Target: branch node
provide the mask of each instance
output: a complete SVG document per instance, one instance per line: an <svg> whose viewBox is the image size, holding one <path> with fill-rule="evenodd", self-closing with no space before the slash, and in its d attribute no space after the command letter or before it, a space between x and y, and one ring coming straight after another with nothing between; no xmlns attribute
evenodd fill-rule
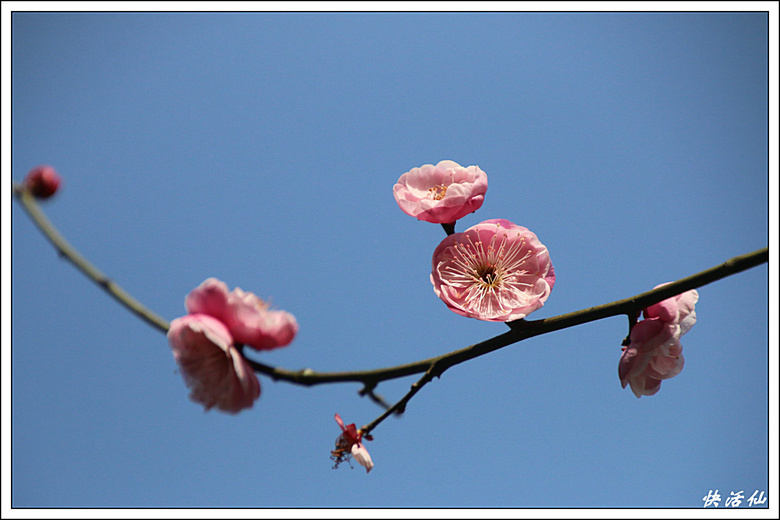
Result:
<svg viewBox="0 0 780 520"><path fill-rule="evenodd" d="M376 388L377 384L376 382L366 383L364 381L364 385L359 391L358 389L358 394L362 397L372 394L374 389Z"/></svg>

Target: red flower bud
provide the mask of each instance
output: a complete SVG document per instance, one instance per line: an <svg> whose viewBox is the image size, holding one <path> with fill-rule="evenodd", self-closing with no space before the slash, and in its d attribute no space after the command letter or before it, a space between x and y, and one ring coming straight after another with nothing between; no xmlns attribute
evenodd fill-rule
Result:
<svg viewBox="0 0 780 520"><path fill-rule="evenodd" d="M53 195L57 190L62 179L53 167L46 165L40 165L29 171L23 182L24 185L35 197L44 199Z"/></svg>

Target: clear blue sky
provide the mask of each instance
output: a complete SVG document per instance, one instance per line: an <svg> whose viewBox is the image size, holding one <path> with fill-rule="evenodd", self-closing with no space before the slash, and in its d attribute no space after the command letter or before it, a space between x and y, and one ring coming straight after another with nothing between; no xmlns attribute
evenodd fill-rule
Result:
<svg viewBox="0 0 780 520"><path fill-rule="evenodd" d="M429 280L431 253L445 235L440 226L414 220L400 211L391 192L398 177L413 167L446 159L481 167L490 178L484 206L458 223L458 231L489 218L504 218L532 229L549 249L558 279L548 301L531 319L554 316L634 295L768 245L768 16L754 13L322 13L140 14L18 13L13 15L13 178L19 181L32 166L48 162L64 176L62 190L43 208L69 241L115 281L167 320L183 315L185 295L209 276L254 292L297 316L301 330L291 346L255 358L287 369L362 370L412 362L467 346L507 331L506 325L468 319L451 312L435 295ZM369 447L376 468L334 469L328 455L339 432L333 413L361 426L379 416L381 408L357 394L358 383L301 387L260 377L263 394L253 409L232 417L191 404L164 335L135 318L58 256L17 203L13 204L12 498L14 507L700 507L707 492L768 491L768 269L765 265L701 288L695 327L683 339L686 367L654 396L638 399L620 384L616 371L628 323L619 316L534 338L452 368L414 397L405 415L380 424ZM395 402L418 377L380 384L377 392Z"/></svg>

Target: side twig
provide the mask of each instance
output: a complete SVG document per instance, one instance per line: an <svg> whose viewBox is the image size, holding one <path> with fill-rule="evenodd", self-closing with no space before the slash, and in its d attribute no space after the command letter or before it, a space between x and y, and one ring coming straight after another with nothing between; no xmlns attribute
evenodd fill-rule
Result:
<svg viewBox="0 0 780 520"><path fill-rule="evenodd" d="M422 378L413 384L407 394L394 405L390 407L376 419L370 423L360 428L361 432L365 435L369 434L377 426L388 417L393 414L402 414L405 410L406 405L411 398L429 382L435 377L439 377L444 369L438 369L435 362L426 371Z"/></svg>

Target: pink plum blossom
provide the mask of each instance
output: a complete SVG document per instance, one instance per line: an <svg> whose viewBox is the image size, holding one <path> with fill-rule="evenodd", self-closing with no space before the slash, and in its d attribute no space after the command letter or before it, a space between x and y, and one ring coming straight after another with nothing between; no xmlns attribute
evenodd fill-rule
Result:
<svg viewBox="0 0 780 520"><path fill-rule="evenodd" d="M362 443L362 439L371 440L369 435L363 435L362 431L357 430L354 423L345 426L340 416L335 413L335 419L342 431L336 440L336 449L331 452L331 457L335 462L334 468L337 468L340 463L348 459L350 454L361 466L366 467L366 473L370 472L373 467L373 463L369 453Z"/></svg>
<svg viewBox="0 0 780 520"><path fill-rule="evenodd" d="M435 165L426 164L401 175L393 190L395 198L400 208L409 215L431 223L449 224L479 209L483 203L488 184L486 174L477 166L463 167L451 160L444 160Z"/></svg>
<svg viewBox="0 0 780 520"><path fill-rule="evenodd" d="M695 305L699 298L697 290L691 290L662 301L643 310L644 319L634 325L629 336L630 342L624 350L619 363L619 375L623 389L628 385L637 397L653 395L658 392L662 380L672 378L681 372L684 362L680 337L689 331L696 321Z"/></svg>
<svg viewBox="0 0 780 520"><path fill-rule="evenodd" d="M430 278L436 295L453 311L461 315L488 321L510 321L522 318L541 307L547 299L555 283L555 275L548 251L534 233L507 220L492 218L474 226L461 233L455 233L444 239L434 251Z"/></svg>
<svg viewBox="0 0 780 520"><path fill-rule="evenodd" d="M179 367L185 383L190 390L190 399L203 405L206 411L215 406L219 409L234 414L246 408L251 408L260 395L260 384L252 369L234 345L230 332L222 322L206 314L191 314L172 321L167 335L176 361Z"/></svg>
<svg viewBox="0 0 780 520"><path fill-rule="evenodd" d="M48 198L54 194L58 189L62 179L53 167L46 165L39 165L28 172L23 182L24 185L35 197L43 199Z"/></svg>
<svg viewBox="0 0 780 520"><path fill-rule="evenodd" d="M191 390L190 399L204 405L207 410L214 406L227 412L236 413L245 408L250 408L260 394L260 385L251 367L240 351L243 344L261 350L271 349L289 344L297 333L298 325L293 316L287 312L269 310L267 305L255 295L237 288L230 293L224 283L214 278L209 278L187 296L185 300L188 315L172 321L169 328L168 337L176 360L179 365L186 384Z"/></svg>
<svg viewBox="0 0 780 520"><path fill-rule="evenodd" d="M231 292L225 283L215 278L209 278L186 297L185 306L190 314L200 313L214 317L224 323L236 342L241 343L258 350L268 350L288 345L294 338L298 330L298 325L294 316L288 312L269 309L269 305L252 293L236 288Z"/></svg>

